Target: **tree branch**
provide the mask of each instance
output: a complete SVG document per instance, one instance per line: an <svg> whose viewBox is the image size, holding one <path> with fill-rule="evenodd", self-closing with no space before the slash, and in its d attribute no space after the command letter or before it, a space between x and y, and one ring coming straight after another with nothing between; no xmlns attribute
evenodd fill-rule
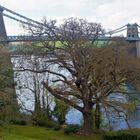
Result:
<svg viewBox="0 0 140 140"><path fill-rule="evenodd" d="M58 99L62 100L63 101L71 106L76 109L80 111L81 113L83 110L83 108L79 106L75 103L66 98L60 95L65 95L64 94L64 93L59 91L59 93L57 90L53 89L49 86L48 85L47 83L43 82L42 81L43 84L50 93L51 94ZM62 93L63 94L61 94L61 93Z"/></svg>

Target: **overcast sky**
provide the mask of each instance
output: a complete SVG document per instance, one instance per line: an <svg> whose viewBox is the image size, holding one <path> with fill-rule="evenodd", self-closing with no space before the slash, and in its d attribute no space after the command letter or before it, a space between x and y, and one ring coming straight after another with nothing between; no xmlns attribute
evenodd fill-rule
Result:
<svg viewBox="0 0 140 140"><path fill-rule="evenodd" d="M101 23L102 26L107 29L114 29L120 26L124 25L128 23L133 23L137 22L139 25L140 21L140 0L0 0L0 5L1 5L17 12L30 18L40 21L44 16L48 18L49 19L57 19L61 21L65 18L72 17L84 18L90 21ZM5 19L6 25L6 27L8 34L13 34L11 33L16 32L16 30L12 24ZM11 25L12 27L9 26Z"/></svg>

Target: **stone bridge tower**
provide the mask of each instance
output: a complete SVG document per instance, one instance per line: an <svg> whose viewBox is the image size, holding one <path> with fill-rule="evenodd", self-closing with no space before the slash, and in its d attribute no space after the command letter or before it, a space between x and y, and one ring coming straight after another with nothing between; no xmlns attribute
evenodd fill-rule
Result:
<svg viewBox="0 0 140 140"><path fill-rule="evenodd" d="M136 24L127 24L127 38L131 38L131 39L140 37L138 35L138 27L136 26L139 26L135 23Z"/></svg>
<svg viewBox="0 0 140 140"><path fill-rule="evenodd" d="M127 24L127 38L131 40L130 42L137 44L136 45L135 52L137 53L135 53L137 57L140 57L140 44L139 37L138 26L135 22L134 24Z"/></svg>
<svg viewBox="0 0 140 140"><path fill-rule="evenodd" d="M5 40L7 37L7 35L4 22L3 15L3 8L0 7L0 40Z"/></svg>

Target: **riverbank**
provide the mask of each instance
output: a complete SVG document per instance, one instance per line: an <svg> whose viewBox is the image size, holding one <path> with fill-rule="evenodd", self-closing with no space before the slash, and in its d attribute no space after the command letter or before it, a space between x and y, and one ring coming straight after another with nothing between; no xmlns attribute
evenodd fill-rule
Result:
<svg viewBox="0 0 140 140"><path fill-rule="evenodd" d="M97 134L90 137L77 136L73 135L68 135L64 134L63 130L58 131L54 131L53 129L44 128L42 127L32 126L28 126L12 125L7 125L5 126L0 126L0 140L86 140L84 139L89 140L102 140L102 135Z"/></svg>

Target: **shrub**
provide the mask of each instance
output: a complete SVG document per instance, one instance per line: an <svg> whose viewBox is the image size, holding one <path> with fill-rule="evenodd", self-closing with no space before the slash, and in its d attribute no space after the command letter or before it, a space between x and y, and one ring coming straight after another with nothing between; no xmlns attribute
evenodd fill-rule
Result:
<svg viewBox="0 0 140 140"><path fill-rule="evenodd" d="M34 119L35 123L33 124L40 126L48 127L49 128L53 128L54 124L52 120L49 120L49 119L45 117L40 117L42 118L38 118Z"/></svg>
<svg viewBox="0 0 140 140"><path fill-rule="evenodd" d="M22 119L15 119L14 121L14 119L10 121L10 123L20 125L27 125L27 121Z"/></svg>
<svg viewBox="0 0 140 140"><path fill-rule="evenodd" d="M61 101L60 101L56 99L55 100L55 106L53 111L53 115L56 117L59 124L62 125L65 123L65 119L67 119L65 117L68 112L70 108L70 107Z"/></svg>
<svg viewBox="0 0 140 140"><path fill-rule="evenodd" d="M13 124L22 125L26 125L31 123L31 116L23 113L18 113L20 114L15 115L15 117L11 119L10 120L9 122Z"/></svg>
<svg viewBox="0 0 140 140"><path fill-rule="evenodd" d="M137 138L137 140L140 140L140 135L138 135Z"/></svg>
<svg viewBox="0 0 140 140"><path fill-rule="evenodd" d="M78 132L78 131L81 127L78 125L70 124L72 125L68 125L64 130L64 133L68 135L71 133L75 133Z"/></svg>
<svg viewBox="0 0 140 140"><path fill-rule="evenodd" d="M39 112L40 113L35 113L33 116L33 122L34 120L33 124L36 125L50 128L53 128L55 124L54 124L53 120L49 119L47 115L45 113Z"/></svg>
<svg viewBox="0 0 140 140"><path fill-rule="evenodd" d="M60 130L61 128L59 124L56 124L53 129L56 131Z"/></svg>
<svg viewBox="0 0 140 140"><path fill-rule="evenodd" d="M0 126L4 125L6 123L2 120L0 120Z"/></svg>
<svg viewBox="0 0 140 140"><path fill-rule="evenodd" d="M137 140L138 134L131 133L128 131L119 131L115 132L109 133L104 136L104 140Z"/></svg>

